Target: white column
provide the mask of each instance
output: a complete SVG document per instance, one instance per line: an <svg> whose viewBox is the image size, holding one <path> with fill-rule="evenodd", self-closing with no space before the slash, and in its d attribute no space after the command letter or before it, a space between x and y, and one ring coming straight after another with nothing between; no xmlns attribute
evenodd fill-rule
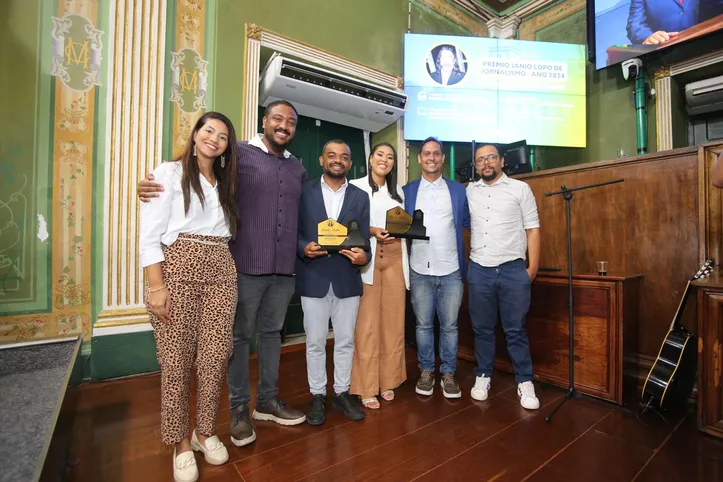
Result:
<svg viewBox="0 0 723 482"><path fill-rule="evenodd" d="M656 91L656 121L657 151L671 150L673 146L673 136L671 102L671 78L669 68L663 72L669 74L660 76L656 75L655 87Z"/></svg>
<svg viewBox="0 0 723 482"><path fill-rule="evenodd" d="M520 18L514 15L511 15L503 18L494 18L486 22L488 30L488 34L490 38L507 39L514 38L520 23Z"/></svg>
<svg viewBox="0 0 723 482"><path fill-rule="evenodd" d="M111 139L105 157L105 200L102 208L104 213L103 266L103 305L95 328L147 322L147 313L143 303L144 273L138 262L139 208L136 186L137 182L161 162L164 89L166 19L167 0L117 0L107 3L111 9L110 61L108 115L109 119L106 135Z"/></svg>
<svg viewBox="0 0 723 482"><path fill-rule="evenodd" d="M242 128L242 140L248 140L258 133L258 96L260 75L259 71L260 67L261 31L258 27L251 25L247 25L247 39L245 47L245 59L244 63L245 67L244 104L244 114Z"/></svg>

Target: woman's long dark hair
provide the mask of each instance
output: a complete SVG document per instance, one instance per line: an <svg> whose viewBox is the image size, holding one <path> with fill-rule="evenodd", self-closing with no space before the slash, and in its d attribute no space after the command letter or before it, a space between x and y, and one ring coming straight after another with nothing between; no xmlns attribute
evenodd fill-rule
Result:
<svg viewBox="0 0 723 482"><path fill-rule="evenodd" d="M187 215L190 205L190 190L192 189L200 199L201 205L205 207L205 197L202 190L199 177L200 173L196 156L194 154L194 137L209 120L214 119L221 121L226 125L228 132L228 143L225 151L214 160L213 170L217 180L219 200L232 236L235 237L237 220L238 218L236 196L238 163L237 158L237 144L235 130L231 121L223 114L216 112L207 112L198 119L182 153L173 160L180 162L183 169L181 184L184 200L184 208ZM221 159L222 155L224 160L224 167L221 166Z"/></svg>
<svg viewBox="0 0 723 482"><path fill-rule="evenodd" d="M371 159L377 150L382 147L388 147L392 150L394 161L394 167L385 177L385 181L390 197L400 203L404 202L397 192L397 177L396 173L397 167L397 153L394 147L389 142L383 142L373 146L368 162L368 173L369 183L373 193L377 192L379 188L374 181L372 175L372 170Z"/></svg>

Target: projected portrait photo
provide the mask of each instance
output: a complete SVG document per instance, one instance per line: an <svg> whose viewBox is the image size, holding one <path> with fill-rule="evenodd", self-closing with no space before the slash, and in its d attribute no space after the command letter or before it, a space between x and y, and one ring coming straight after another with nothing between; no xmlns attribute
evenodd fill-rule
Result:
<svg viewBox="0 0 723 482"><path fill-rule="evenodd" d="M467 58L463 51L454 45L446 44L435 46L427 55L426 62L427 71L430 77L437 83L444 86L454 85L460 82L465 76L467 72Z"/></svg>

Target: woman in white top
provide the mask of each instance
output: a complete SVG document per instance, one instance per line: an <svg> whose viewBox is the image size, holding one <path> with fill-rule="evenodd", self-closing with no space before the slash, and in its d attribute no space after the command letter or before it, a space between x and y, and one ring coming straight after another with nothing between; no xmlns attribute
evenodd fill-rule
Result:
<svg viewBox="0 0 723 482"><path fill-rule="evenodd" d="M236 198L237 157L235 131L229 119L221 114L209 111L198 120L183 153L175 161L162 163L152 174L164 188L159 196L140 206L140 259L147 277L146 303L154 330L162 378L161 437L164 444L175 445L173 464L175 482L193 482L199 478L193 450L203 452L208 463L220 466L228 460L228 451L214 434L220 395L232 346L232 330L237 297L236 270L228 245L231 234L236 232L237 213ZM190 372L195 359L197 367L197 398L196 427L190 435L189 412Z"/></svg>
<svg viewBox="0 0 723 482"><path fill-rule="evenodd" d="M371 262L362 268L363 294L361 298L355 331L355 345L350 392L360 396L365 407L372 409L379 409L378 393L385 401L392 401L394 397L393 389L406 380L404 334L406 291L409 287L409 265L406 241L391 237L385 229L387 210L404 206L403 191L397 186L396 173L397 153L390 143L381 143L373 147L369 160L368 176L349 182L366 191L370 197Z"/></svg>

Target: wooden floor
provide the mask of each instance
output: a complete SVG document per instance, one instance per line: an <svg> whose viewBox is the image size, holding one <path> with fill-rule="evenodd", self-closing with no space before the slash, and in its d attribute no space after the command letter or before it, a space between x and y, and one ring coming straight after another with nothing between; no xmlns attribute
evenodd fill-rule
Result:
<svg viewBox="0 0 723 482"><path fill-rule="evenodd" d="M396 400L371 413L361 422L351 422L331 408L324 426L282 427L271 422L256 423L258 438L253 445L239 449L229 444L229 413L226 390L223 395L217 433L228 447L232 459L222 467L210 466L197 454L201 481L329 481L333 480L424 481L486 480L491 481L686 481L723 481L723 442L696 431L694 410L667 416L665 422L652 412L644 415L641 422L606 404L583 399L568 400L549 425L543 420L564 394L560 389L537 385L541 408L532 413L520 408L511 375L495 374L490 398L484 402L473 402L468 393L474 382L473 365L461 360L457 369L464 396L458 400L445 400L438 388L431 398L417 396L410 381L398 389ZM172 481L172 449L160 444L160 380L158 375L83 385L73 435L71 481L129 481L137 482ZM282 354L279 385L283 401L305 411L309 398L303 351ZM409 381L418 377L414 350L407 352ZM256 362L252 362L252 379L257 379Z"/></svg>

